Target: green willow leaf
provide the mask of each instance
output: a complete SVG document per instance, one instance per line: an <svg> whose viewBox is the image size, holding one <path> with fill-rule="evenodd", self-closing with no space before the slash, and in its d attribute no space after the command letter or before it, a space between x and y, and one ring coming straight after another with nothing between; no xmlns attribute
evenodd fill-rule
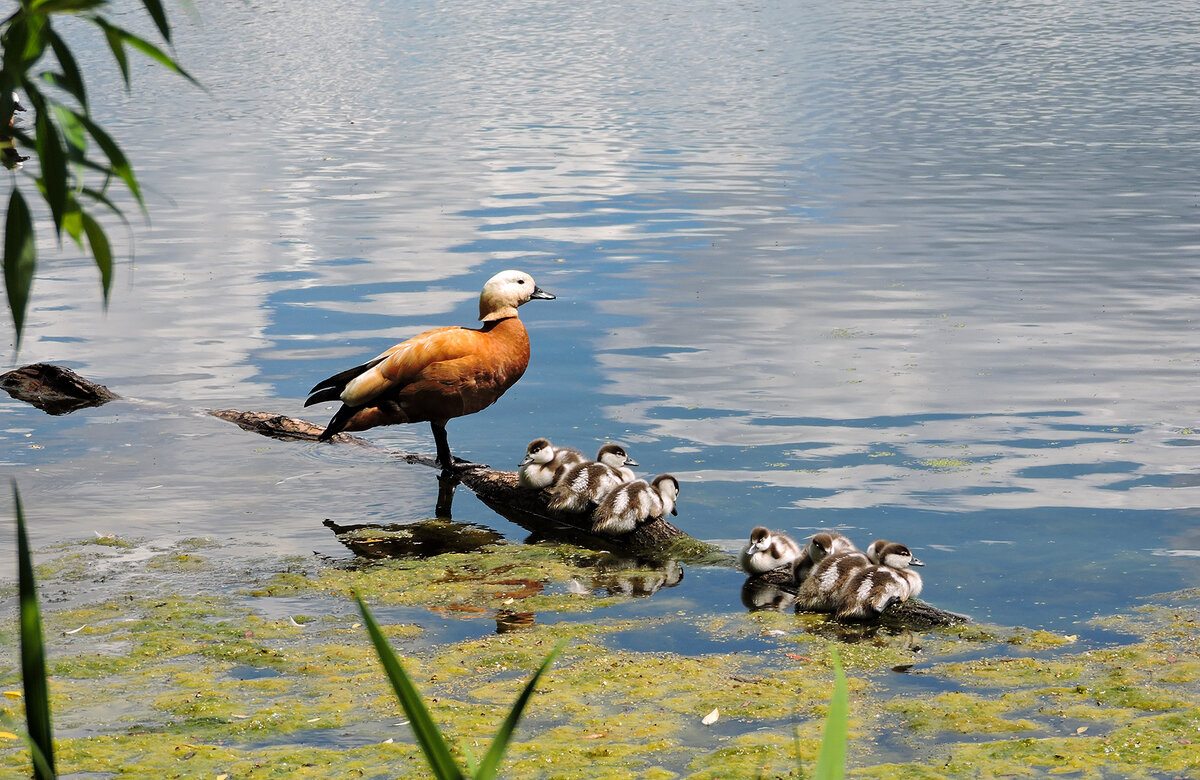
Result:
<svg viewBox="0 0 1200 780"><path fill-rule="evenodd" d="M162 37L167 43L170 43L170 28L166 13L160 1L161 0L142 0L144 6L147 12L152 18Z"/></svg>
<svg viewBox="0 0 1200 780"><path fill-rule="evenodd" d="M814 776L814 780L842 780L845 771L846 745L848 726L848 692L846 680L836 648L831 650L835 678L834 688L825 722L825 728Z"/></svg>
<svg viewBox="0 0 1200 780"><path fill-rule="evenodd" d="M30 5L31 10L35 13L43 15L62 14L76 14L97 8L106 4L108 0L35 0Z"/></svg>
<svg viewBox="0 0 1200 780"><path fill-rule="evenodd" d="M122 210L115 204L101 191L86 187L82 189L80 194L85 197L93 200L107 207L112 213L118 217L128 229L129 223Z"/></svg>
<svg viewBox="0 0 1200 780"><path fill-rule="evenodd" d="M198 82L167 54L153 44L125 30L105 21L103 25L107 36L111 33L120 37L123 42L136 49L168 69L185 78L197 86L204 88Z"/></svg>
<svg viewBox="0 0 1200 780"><path fill-rule="evenodd" d="M465 780L463 773L455 761L443 736L431 716L419 693L392 650L370 611L359 596L354 594L362 614L370 637L381 663L397 697L408 718L415 737L437 780Z"/></svg>
<svg viewBox="0 0 1200 780"><path fill-rule="evenodd" d="M526 706L535 689L538 682L564 648L567 640L562 640L549 654L525 686L493 740L488 751L474 776L478 780L489 780L497 776L500 763Z"/></svg>
<svg viewBox="0 0 1200 780"><path fill-rule="evenodd" d="M81 159L87 148L87 136L86 129L76 118L74 112L56 103L53 107L55 117L61 130L63 139L68 143L68 156L73 159Z"/></svg>
<svg viewBox="0 0 1200 780"><path fill-rule="evenodd" d="M78 101L85 113L88 109L86 90L81 73L70 49L57 33L48 28L47 38L61 68L62 72L56 85L68 92Z"/></svg>
<svg viewBox="0 0 1200 780"><path fill-rule="evenodd" d="M12 484L17 524L17 552L19 611L22 674L28 733L33 743L41 754L45 767L40 766L35 760L33 777L37 780L51 780L55 775L49 698L45 667L45 649L35 582L19 491L15 479Z"/></svg>
<svg viewBox="0 0 1200 780"><path fill-rule="evenodd" d="M107 308L111 286L113 267L113 262L110 245L106 235L99 223L87 213L81 212L82 216L83 226L86 232L93 257L101 274L101 278L104 304Z"/></svg>
<svg viewBox="0 0 1200 780"><path fill-rule="evenodd" d="M131 89L130 71L126 53L124 49L124 40L118 29L113 27L103 20L97 17L90 18L103 30L111 52L121 71L127 91Z"/></svg>
<svg viewBox="0 0 1200 780"><path fill-rule="evenodd" d="M77 207L70 210L64 215L63 224L63 229L82 250L83 247L83 220L84 212Z"/></svg>
<svg viewBox="0 0 1200 780"><path fill-rule="evenodd" d="M73 112L76 119L86 128L88 132L101 148L109 160L113 173L123 180L144 212L145 206L141 192L132 168L121 150L102 128L86 116L77 112Z"/></svg>
<svg viewBox="0 0 1200 780"><path fill-rule="evenodd" d="M36 260L36 251L32 221L28 207L19 189L13 188L6 215L3 259L6 290L10 309L13 317L17 345L19 349Z"/></svg>
<svg viewBox="0 0 1200 780"><path fill-rule="evenodd" d="M61 231L63 216L68 209L70 199L67 166L67 158L58 129L51 117L51 111L43 99L30 97L35 103L36 118L35 123L35 147L41 170L41 181L46 202L51 211L56 231Z"/></svg>

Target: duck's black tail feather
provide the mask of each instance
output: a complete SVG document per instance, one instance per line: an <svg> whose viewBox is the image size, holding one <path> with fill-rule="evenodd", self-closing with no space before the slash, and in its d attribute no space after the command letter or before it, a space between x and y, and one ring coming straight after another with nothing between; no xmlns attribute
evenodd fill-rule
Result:
<svg viewBox="0 0 1200 780"><path fill-rule="evenodd" d="M318 441L327 441L340 432L344 430L349 421L354 415L358 411L359 407L353 407L343 404L335 414L325 429L318 437Z"/></svg>
<svg viewBox="0 0 1200 780"><path fill-rule="evenodd" d="M308 391L311 397L306 401L305 407L325 400L333 400L338 397L348 382L381 362L385 358L376 358L364 364L340 372L320 382ZM317 393L323 390L327 391L331 390L335 391L331 397L327 393Z"/></svg>

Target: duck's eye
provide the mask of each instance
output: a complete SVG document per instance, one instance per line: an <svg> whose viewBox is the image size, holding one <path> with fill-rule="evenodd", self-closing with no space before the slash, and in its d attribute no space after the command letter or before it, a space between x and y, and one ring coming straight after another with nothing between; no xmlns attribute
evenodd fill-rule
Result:
<svg viewBox="0 0 1200 780"><path fill-rule="evenodd" d="M523 285L525 284L525 280L523 279L519 279L518 278L517 283Z"/></svg>

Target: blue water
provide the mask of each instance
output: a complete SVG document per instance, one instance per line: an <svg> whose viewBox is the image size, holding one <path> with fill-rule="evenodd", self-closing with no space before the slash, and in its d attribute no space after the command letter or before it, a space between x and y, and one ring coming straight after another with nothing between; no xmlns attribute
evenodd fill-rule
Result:
<svg viewBox="0 0 1200 780"><path fill-rule="evenodd" d="M41 263L19 363L60 362L132 399L54 419L16 401L0 400L0 464L20 482L36 547L106 532L158 540L202 535L282 553L349 555L320 523L411 522L432 516L438 488L432 471L341 448L268 441L203 415L203 409L233 407L324 419L333 408L301 408L313 382L431 326L473 323L480 284L502 268L524 268L559 299L522 308L534 350L528 374L492 408L448 427L456 455L511 469L536 435L588 450L609 439L623 442L648 473L673 472L682 482L679 525L731 550L759 523L801 534L837 526L863 545L879 535L909 543L925 562L926 600L985 620L1082 632L1079 621L1128 608L1149 594L1200 585L1200 478L1188 448L1200 443L1196 405L1200 128L1200 16L1188 2L1082 4L700 2L673 8L628 3L348 4L332 25L325 10L223 2L203 6L199 23L179 19L176 56L209 88L207 94L141 65L126 97L101 43L76 30L98 114L135 163L147 190L152 222L111 231L126 253L105 312L95 270L41 232ZM697 609L740 610L737 573L707 572L635 604L645 615L673 612L676 598ZM519 541L526 534L460 491L454 518L488 525ZM371 431L383 446L433 452L426 426ZM0 537L0 577L11 578L12 540Z"/></svg>

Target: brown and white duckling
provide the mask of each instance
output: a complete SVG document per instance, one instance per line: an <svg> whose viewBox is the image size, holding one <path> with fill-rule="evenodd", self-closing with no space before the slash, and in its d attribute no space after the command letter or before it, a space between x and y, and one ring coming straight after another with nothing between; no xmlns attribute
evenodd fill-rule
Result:
<svg viewBox="0 0 1200 780"><path fill-rule="evenodd" d="M829 531L814 534L809 540L793 563L793 581L798 585L804 582L818 564L829 555L842 552L857 551L856 547L850 539L837 532Z"/></svg>
<svg viewBox="0 0 1200 780"><path fill-rule="evenodd" d="M905 545L876 539L868 548L867 555L875 564L857 570L841 588L835 614L838 619L864 619L877 617L893 604L919 595L923 585L920 575L909 567L923 565Z"/></svg>
<svg viewBox="0 0 1200 780"><path fill-rule="evenodd" d="M785 533L774 533L765 527L759 526L752 530L749 543L739 554L739 562L744 571L753 577L790 564L802 554L800 546Z"/></svg>
<svg viewBox="0 0 1200 780"><path fill-rule="evenodd" d="M800 584L797 593L797 607L802 610L830 612L836 610L840 603L840 595L842 590L857 572L874 565L867 555L857 550L848 550L830 554L823 558Z"/></svg>
<svg viewBox="0 0 1200 780"><path fill-rule="evenodd" d="M633 480L635 475L626 465L637 465L620 445L606 444L600 448L596 460L568 466L555 478L548 506L555 511L584 512L598 504L611 492L623 483Z"/></svg>
<svg viewBox="0 0 1200 780"><path fill-rule="evenodd" d="M521 486L533 489L552 487L561 471L569 465L586 462L585 456L578 451L570 448L553 446L548 439L539 438L530 442L527 448L525 458L518 464L518 475Z"/></svg>
<svg viewBox="0 0 1200 780"><path fill-rule="evenodd" d="M608 494L593 512L592 532L612 536L630 533L639 525L653 518L677 514L676 502L679 491L679 483L671 474L660 474L649 482L639 479L621 485Z"/></svg>

